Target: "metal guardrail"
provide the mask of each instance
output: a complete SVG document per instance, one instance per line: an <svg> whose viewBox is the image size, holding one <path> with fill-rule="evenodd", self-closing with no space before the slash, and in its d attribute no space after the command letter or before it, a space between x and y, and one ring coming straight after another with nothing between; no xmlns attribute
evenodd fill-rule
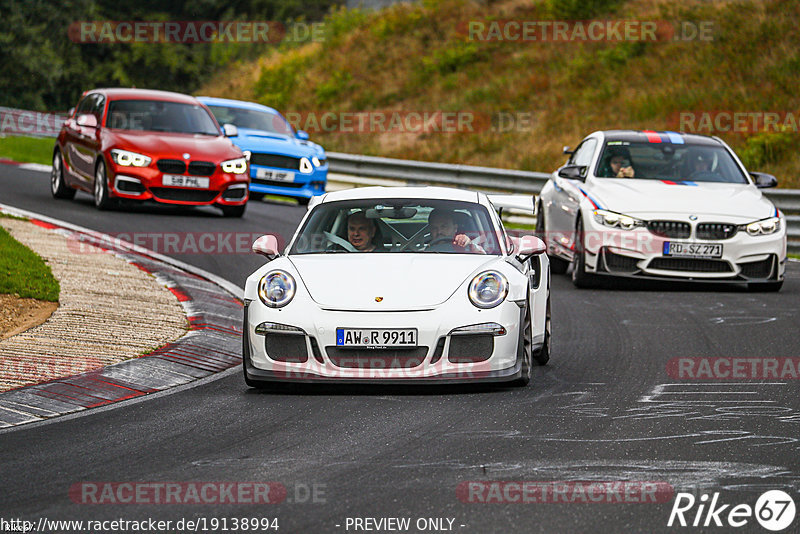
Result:
<svg viewBox="0 0 800 534"><path fill-rule="evenodd" d="M329 172L365 177L389 179L412 183L475 188L501 192L538 194L551 175L547 173L492 168L476 166L427 162L328 152ZM800 253L800 190L784 190L776 189L763 192L786 216L789 252ZM357 181L362 185L366 185L362 179Z"/></svg>

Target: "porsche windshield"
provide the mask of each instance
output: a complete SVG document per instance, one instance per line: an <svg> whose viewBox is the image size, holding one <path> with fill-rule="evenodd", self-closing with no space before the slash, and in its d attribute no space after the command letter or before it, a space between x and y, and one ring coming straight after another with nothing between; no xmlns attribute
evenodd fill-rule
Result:
<svg viewBox="0 0 800 534"><path fill-rule="evenodd" d="M736 183L741 185L749 182L727 150L720 146L664 143L644 143L621 141L608 141L599 160L595 175L602 178L629 178L674 181Z"/></svg>
<svg viewBox="0 0 800 534"><path fill-rule="evenodd" d="M108 114L107 127L115 129L126 130L197 134L217 136L221 135L211 116L203 107L196 105L154 100L115 100L110 102Z"/></svg>
<svg viewBox="0 0 800 534"><path fill-rule="evenodd" d="M458 254L502 254L497 233L487 209L476 203L441 200L409 199L373 199L324 203L316 206L297 236L290 250L290 254L341 253L435 253Z"/></svg>
<svg viewBox="0 0 800 534"><path fill-rule="evenodd" d="M276 133L293 137L294 133L291 127L281 115L264 111L252 110L234 107L214 105L208 105L210 109L219 123L224 124L229 123L241 128L253 129L272 133Z"/></svg>

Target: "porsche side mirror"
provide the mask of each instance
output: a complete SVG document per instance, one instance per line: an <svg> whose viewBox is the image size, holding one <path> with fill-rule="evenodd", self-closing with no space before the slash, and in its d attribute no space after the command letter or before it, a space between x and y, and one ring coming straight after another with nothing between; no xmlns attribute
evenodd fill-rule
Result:
<svg viewBox="0 0 800 534"><path fill-rule="evenodd" d="M575 179L583 181L585 178L587 167L585 166L571 165L567 165L558 169L558 176L569 179Z"/></svg>
<svg viewBox="0 0 800 534"><path fill-rule="evenodd" d="M773 175L765 173L759 172L750 172L749 174L753 179L757 188L769 188L776 187L778 183L777 178Z"/></svg>
<svg viewBox="0 0 800 534"><path fill-rule="evenodd" d="M568 146L563 146L562 153L564 154L571 155L575 152Z"/></svg>
<svg viewBox="0 0 800 534"><path fill-rule="evenodd" d="M238 129L235 125L228 123L227 123L223 125L223 131L225 136L228 137L237 137L238 135Z"/></svg>
<svg viewBox="0 0 800 534"><path fill-rule="evenodd" d="M517 257L522 263L532 256L536 255L540 255L546 252L546 244L539 238L531 234L526 234L518 238L518 246Z"/></svg>
<svg viewBox="0 0 800 534"><path fill-rule="evenodd" d="M97 128L98 124L97 117L93 114L82 114L77 117L76 123L80 126L84 126L93 128Z"/></svg>
<svg viewBox="0 0 800 534"><path fill-rule="evenodd" d="M269 260L271 260L278 256L278 241L275 235L263 235L254 242L252 246L252 252L263 255Z"/></svg>

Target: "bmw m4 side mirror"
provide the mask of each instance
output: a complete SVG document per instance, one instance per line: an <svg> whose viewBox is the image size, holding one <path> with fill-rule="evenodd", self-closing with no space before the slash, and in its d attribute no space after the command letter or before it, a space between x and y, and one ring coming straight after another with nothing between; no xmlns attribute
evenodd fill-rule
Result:
<svg viewBox="0 0 800 534"><path fill-rule="evenodd" d="M296 133L296 138L297 138L301 140L307 140L309 139L309 135L306 131L302 130L298 130Z"/></svg>
<svg viewBox="0 0 800 534"><path fill-rule="evenodd" d="M252 252L263 255L269 260L271 260L278 256L278 242L276 236L272 235L263 235L254 242L252 246Z"/></svg>
<svg viewBox="0 0 800 534"><path fill-rule="evenodd" d="M765 173L759 172L750 172L749 174L753 179L757 188L769 188L776 187L778 183L777 178L773 175Z"/></svg>
<svg viewBox="0 0 800 534"><path fill-rule="evenodd" d="M585 166L572 165L568 165L563 167L558 170L558 176L569 179L575 179L583 181L585 180L586 173L587 167Z"/></svg>

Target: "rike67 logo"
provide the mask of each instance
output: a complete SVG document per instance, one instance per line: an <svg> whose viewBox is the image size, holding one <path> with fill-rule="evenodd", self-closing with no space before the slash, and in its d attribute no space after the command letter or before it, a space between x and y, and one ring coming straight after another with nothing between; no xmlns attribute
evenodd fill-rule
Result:
<svg viewBox="0 0 800 534"><path fill-rule="evenodd" d="M702 494L698 500L692 493L677 493L667 526L720 527L724 526L737 528L749 524L753 518L765 529L776 532L786 529L794 522L796 511L795 503L790 495L780 490L770 490L760 496L753 507L748 504L723 504L720 500L720 494L716 491L711 498L708 494Z"/></svg>

